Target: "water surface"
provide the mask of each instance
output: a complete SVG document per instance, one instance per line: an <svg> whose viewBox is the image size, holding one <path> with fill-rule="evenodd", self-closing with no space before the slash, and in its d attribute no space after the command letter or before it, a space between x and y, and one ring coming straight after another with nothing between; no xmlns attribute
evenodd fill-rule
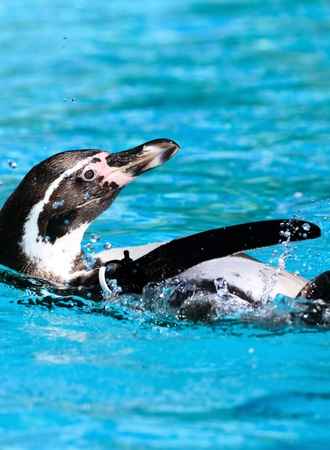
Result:
<svg viewBox="0 0 330 450"><path fill-rule="evenodd" d="M147 0L140 4L126 0L108 2L80 0L27 3L15 0L0 4L1 87L0 106L0 198L1 204L32 165L57 151L78 148L101 148L118 151L157 137L169 137L181 143L182 151L165 166L144 176L124 190L115 203L88 231L86 244L94 232L102 238L94 247L99 250L107 240L116 245L139 244L157 240L164 240L213 227L259 219L297 216L316 221L323 229L323 239L293 246L286 266L309 277L329 268L330 58L330 7L322 0L280 0L266 3L260 0L188 0L159 2ZM90 310L23 306L28 294L1 285L1 332L0 448L34 449L38 448L231 449L302 449L327 448L330 398L329 331L269 320L250 322L236 316L212 325L170 324L149 315L122 311L124 319ZM283 248L255 251L254 255L276 265ZM8 161L17 161L17 169L9 168Z"/></svg>

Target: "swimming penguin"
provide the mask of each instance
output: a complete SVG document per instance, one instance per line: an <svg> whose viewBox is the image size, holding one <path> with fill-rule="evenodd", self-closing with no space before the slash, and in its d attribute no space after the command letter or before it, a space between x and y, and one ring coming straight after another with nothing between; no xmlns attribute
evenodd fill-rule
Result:
<svg viewBox="0 0 330 450"><path fill-rule="evenodd" d="M0 212L0 264L33 278L41 280L59 289L69 289L87 293L97 300L107 291L109 279L117 279L123 293L141 293L146 285L175 278L188 283L193 282L208 291L214 290L214 279L224 279L232 291L252 302L258 302L268 288L270 298L279 293L295 298L301 292L308 294L311 289L307 280L284 271L280 271L239 253L251 249L274 245L282 242L312 239L321 235L317 225L301 220L271 220L232 226L211 230L166 242L106 251L99 254L92 268L86 263L81 247L82 239L89 225L110 206L123 187L139 175L162 164L177 153L180 146L170 139L156 139L122 152L112 153L97 149L77 150L61 152L43 161L31 169L5 203Z"/></svg>

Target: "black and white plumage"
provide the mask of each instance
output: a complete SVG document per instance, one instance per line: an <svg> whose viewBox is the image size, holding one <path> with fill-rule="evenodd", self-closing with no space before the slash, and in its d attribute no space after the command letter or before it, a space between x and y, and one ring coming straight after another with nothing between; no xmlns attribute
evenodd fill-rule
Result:
<svg viewBox="0 0 330 450"><path fill-rule="evenodd" d="M297 296L307 285L307 281L290 273L278 270L239 253L250 249L272 245L289 240L296 241L315 238L321 234L317 225L297 220L277 220L251 223L212 230L164 243L149 244L145 246L116 249L100 253L94 268L88 268L84 261L81 244L86 229L97 217L109 207L123 187L139 175L164 163L178 151L179 146L169 139L157 139L129 150L113 154L102 150L81 150L62 152L51 157L32 168L3 206L0 215L0 263L28 276L41 279L60 288L86 289L95 298L99 298L107 278L116 278L125 292L140 293L146 284L178 277L182 281L193 282L212 290L214 279L223 278L234 291L256 303L267 290L270 298L279 293L292 297Z"/></svg>
<svg viewBox="0 0 330 450"><path fill-rule="evenodd" d="M163 163L178 150L178 145L169 140L157 139L127 151L112 154L101 150L83 150L63 152L55 155L37 165L26 175L17 188L4 204L0 213L0 263L23 273L59 284L69 284L80 272L85 270L81 249L81 241L86 230L92 221L110 206L122 188L140 174Z"/></svg>

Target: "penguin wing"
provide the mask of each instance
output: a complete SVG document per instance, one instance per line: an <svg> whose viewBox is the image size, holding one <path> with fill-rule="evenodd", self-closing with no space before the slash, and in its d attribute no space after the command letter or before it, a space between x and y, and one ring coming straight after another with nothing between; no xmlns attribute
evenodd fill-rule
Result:
<svg viewBox="0 0 330 450"><path fill-rule="evenodd" d="M157 246L152 250L136 259L127 259L113 270L110 263L111 278L116 278L124 291L139 293L148 282L158 282L179 275L188 269L205 261L222 258L242 251L274 245L280 243L298 241L320 237L320 230L318 226L312 223L300 220L270 220L268 221L254 222L210 230L174 240Z"/></svg>

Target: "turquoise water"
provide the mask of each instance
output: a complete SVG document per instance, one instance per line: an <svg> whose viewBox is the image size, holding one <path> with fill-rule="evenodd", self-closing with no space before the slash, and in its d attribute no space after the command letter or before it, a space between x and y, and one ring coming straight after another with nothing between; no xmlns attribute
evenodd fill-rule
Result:
<svg viewBox="0 0 330 450"><path fill-rule="evenodd" d="M269 2L251 0L111 1L65 0L24 2L14 0L0 3L1 88L0 105L0 199L2 203L31 165L60 150L91 147L118 151L157 137L169 137L180 143L183 151L163 167L145 175L124 190L112 207L90 228L85 244L95 233L102 238L94 246L97 251L108 241L116 245L138 244L167 239L218 226L266 218L297 216L316 221L325 233L318 241L293 245L286 266L308 278L330 268L329 248L330 80L330 5L322 0L280 0ZM132 312L124 305L118 305L117 315L110 309L27 306L28 294L2 285L0 312L1 330L0 447L13 449L75 448L148 449L323 449L329 447L330 391L329 333L326 328L312 328L286 322L286 313L277 305L269 316L247 318L236 314L211 325L180 324L158 313ZM256 251L254 255L275 265L283 252L282 248ZM16 161L17 169L9 167L8 161Z"/></svg>

